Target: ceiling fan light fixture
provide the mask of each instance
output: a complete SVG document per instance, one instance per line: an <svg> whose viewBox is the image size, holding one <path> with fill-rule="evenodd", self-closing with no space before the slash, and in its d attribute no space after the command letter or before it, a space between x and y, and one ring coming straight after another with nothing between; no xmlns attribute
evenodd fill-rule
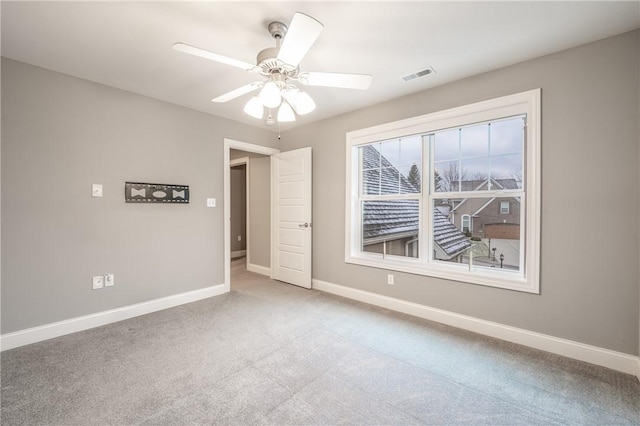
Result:
<svg viewBox="0 0 640 426"><path fill-rule="evenodd" d="M296 121L295 113L294 112L291 106L286 102L282 102L279 109L277 117L278 122L291 122Z"/></svg>
<svg viewBox="0 0 640 426"><path fill-rule="evenodd" d="M259 119L263 119L264 110L263 103L260 97L254 96L247 102L244 108L244 112L249 115L255 118Z"/></svg>
<svg viewBox="0 0 640 426"><path fill-rule="evenodd" d="M175 43L172 49L259 74L266 80L250 83L214 98L211 102L222 103L231 101L251 92L258 92L257 96L252 97L244 106L243 111L250 116L262 120L265 114L265 106L268 110L265 123L270 126L280 122L295 121L298 115L308 114L316 109L316 104L310 95L300 90L295 84L364 90L368 88L372 81L372 76L363 74L350 74L327 72L300 72L300 63L321 33L323 26L318 20L301 13L296 13L288 26L279 21L271 22L267 29L276 42L276 46L261 50L257 56L257 66L193 46L182 43ZM278 109L277 123L272 114L272 110Z"/></svg>
<svg viewBox="0 0 640 426"><path fill-rule="evenodd" d="M270 108L275 108L279 106L282 100L280 88L277 83L273 81L268 81L264 86L260 92L259 96L261 100L265 107Z"/></svg>
<svg viewBox="0 0 640 426"><path fill-rule="evenodd" d="M303 91L298 91L295 95L295 104L297 113L301 115L307 114L313 111L316 107L315 103L309 94Z"/></svg>
<svg viewBox="0 0 640 426"><path fill-rule="evenodd" d="M313 111L316 107L315 103L309 94L305 92L300 90L293 85L289 85L285 91L283 91L283 96L286 101L292 106L296 114L301 115L307 114Z"/></svg>

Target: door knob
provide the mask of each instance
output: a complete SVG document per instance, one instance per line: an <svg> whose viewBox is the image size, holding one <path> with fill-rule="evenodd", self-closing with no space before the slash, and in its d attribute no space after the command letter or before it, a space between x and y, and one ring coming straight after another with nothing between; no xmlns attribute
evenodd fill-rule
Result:
<svg viewBox="0 0 640 426"><path fill-rule="evenodd" d="M306 223L302 224L299 224L299 228L307 228L311 226L310 223Z"/></svg>

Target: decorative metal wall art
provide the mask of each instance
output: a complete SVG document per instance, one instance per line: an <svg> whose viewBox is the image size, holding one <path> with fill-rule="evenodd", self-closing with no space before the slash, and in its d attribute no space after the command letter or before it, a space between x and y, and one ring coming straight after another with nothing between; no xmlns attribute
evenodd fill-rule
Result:
<svg viewBox="0 0 640 426"><path fill-rule="evenodd" d="M125 182L125 199L126 203L165 203L169 204L176 203L189 203L189 186L184 185L162 184L131 182Z"/></svg>

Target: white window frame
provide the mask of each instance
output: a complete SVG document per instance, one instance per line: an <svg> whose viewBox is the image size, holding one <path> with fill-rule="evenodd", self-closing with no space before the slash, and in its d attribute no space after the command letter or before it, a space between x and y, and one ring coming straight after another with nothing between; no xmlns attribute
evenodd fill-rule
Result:
<svg viewBox="0 0 640 426"><path fill-rule="evenodd" d="M348 132L346 138L345 262L349 263L458 281L539 294L540 290L539 276L540 240L540 202L541 110L541 89L536 89L524 92L385 124ZM421 218L420 235L425 236L419 240L420 259L380 255L382 254L362 252L361 211L359 203L359 169L357 147L376 142L413 135L425 135L439 130L515 116L526 113L527 123L525 131L524 171L524 197L521 207L524 211L525 224L523 232L524 241L519 272L495 271L478 268L471 270L458 264L430 260L430 254L432 224L424 219L425 201L421 203ZM500 191L488 191L487 196L500 196L505 195ZM423 168L428 164L427 153L423 152ZM428 184L426 173L422 173L423 185Z"/></svg>
<svg viewBox="0 0 640 426"><path fill-rule="evenodd" d="M501 201L500 204L500 214L505 214L505 215L510 213L510 203L507 201ZM506 208L502 208L505 206L506 204Z"/></svg>

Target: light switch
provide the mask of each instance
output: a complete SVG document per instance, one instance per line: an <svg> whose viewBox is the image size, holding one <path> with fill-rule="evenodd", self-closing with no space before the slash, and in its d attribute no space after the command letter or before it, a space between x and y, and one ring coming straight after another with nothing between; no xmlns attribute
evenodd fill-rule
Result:
<svg viewBox="0 0 640 426"><path fill-rule="evenodd" d="M104 286L107 287L112 286L115 284L114 279L114 274L110 273L104 275Z"/></svg>
<svg viewBox="0 0 640 426"><path fill-rule="evenodd" d="M92 197L102 197L103 195L103 185L101 184L92 184Z"/></svg>
<svg viewBox="0 0 640 426"><path fill-rule="evenodd" d="M103 288L104 284L104 278L101 274L100 276L93 276L92 279L92 289L99 289Z"/></svg>
<svg viewBox="0 0 640 426"><path fill-rule="evenodd" d="M216 199L214 198L207 198L207 207L216 207Z"/></svg>

